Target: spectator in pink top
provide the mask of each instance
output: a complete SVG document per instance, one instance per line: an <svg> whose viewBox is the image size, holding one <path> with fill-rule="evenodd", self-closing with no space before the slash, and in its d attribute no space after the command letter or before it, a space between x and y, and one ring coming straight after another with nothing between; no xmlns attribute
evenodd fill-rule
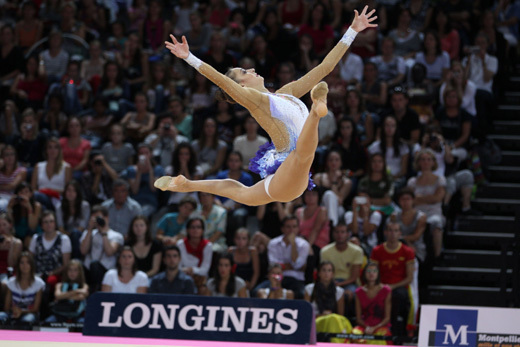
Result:
<svg viewBox="0 0 520 347"><path fill-rule="evenodd" d="M327 210L325 207L320 206L320 195L318 189L311 190L306 190L303 195L304 206L297 209L295 213L299 223L299 235L307 240L312 247L311 255L314 254L317 266L319 263L319 259L320 249L329 243L329 231L330 227Z"/></svg>
<svg viewBox="0 0 520 347"><path fill-rule="evenodd" d="M362 277L365 285L361 286L356 289L356 317L358 325L353 329L352 334L361 335L365 334L369 335L390 336L391 298L392 292L389 286L380 283L379 267L376 263L369 262L364 269ZM358 343L363 343L363 341L352 341Z"/></svg>
<svg viewBox="0 0 520 347"><path fill-rule="evenodd" d="M62 148L63 156L63 160L69 164L73 171L73 175L75 179L80 180L82 172L86 170L91 149L91 145L89 141L81 137L82 125L78 117L71 117L68 122L67 129L68 133L68 137L64 137L60 138L59 142Z"/></svg>

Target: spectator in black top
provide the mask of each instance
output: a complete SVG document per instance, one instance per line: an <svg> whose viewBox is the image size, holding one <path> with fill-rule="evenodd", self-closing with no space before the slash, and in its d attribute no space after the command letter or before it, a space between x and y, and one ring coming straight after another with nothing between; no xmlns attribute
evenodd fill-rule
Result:
<svg viewBox="0 0 520 347"><path fill-rule="evenodd" d="M159 241L153 239L149 223L147 217L139 215L132 219L126 240L126 244L131 247L135 255L135 260L137 265L137 269L146 273L149 278L150 278L157 274L159 271L161 263L161 255L162 247Z"/></svg>
<svg viewBox="0 0 520 347"><path fill-rule="evenodd" d="M410 145L414 144L419 142L420 134L420 126L418 114L408 106L409 101L409 97L405 88L401 86L395 86L391 93L391 109L384 115L393 114L398 122L398 128L402 139Z"/></svg>
<svg viewBox="0 0 520 347"><path fill-rule="evenodd" d="M341 169L346 171L347 175L353 182L353 191L355 191L358 179L364 175L367 161L367 154L365 150L360 144L357 133L357 128L352 118L347 117L340 120L338 126L338 136L335 144L333 144L331 150L338 151L341 156L342 165Z"/></svg>
<svg viewBox="0 0 520 347"><path fill-rule="evenodd" d="M20 128L20 135L15 137L13 141L13 146L15 147L18 154L20 163L28 168L28 180L30 179L34 166L39 162L43 161L43 150L45 147L46 140L44 135L39 132L38 122L37 121L35 112L30 108L25 110L22 114Z"/></svg>
<svg viewBox="0 0 520 347"><path fill-rule="evenodd" d="M211 35L209 51L203 58L202 60L208 64L213 67L219 72L223 74L227 72L228 68L233 67L237 65L236 59L226 51L226 39L221 33L217 31Z"/></svg>
<svg viewBox="0 0 520 347"><path fill-rule="evenodd" d="M11 85L15 77L23 70L24 62L22 51L15 43L14 27L5 24L0 31L1 52L0 57L0 94L2 98L8 94Z"/></svg>
<svg viewBox="0 0 520 347"><path fill-rule="evenodd" d="M462 99L457 90L453 87L447 86L443 94L445 105L438 110L435 115L436 121L440 127L444 138L449 145L454 148L463 147L467 144L471 131L471 122L472 116L461 107Z"/></svg>
<svg viewBox="0 0 520 347"><path fill-rule="evenodd" d="M175 245L170 245L165 248L163 252L163 262L165 266L165 271L160 273L153 277L148 292L151 293L180 294L195 294L195 286L192 278L179 269L179 265L181 261L181 256L179 248Z"/></svg>

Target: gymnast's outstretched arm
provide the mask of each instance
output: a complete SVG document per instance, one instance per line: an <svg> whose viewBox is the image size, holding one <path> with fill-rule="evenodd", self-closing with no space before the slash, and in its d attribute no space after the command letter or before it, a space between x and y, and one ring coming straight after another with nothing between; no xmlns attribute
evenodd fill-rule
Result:
<svg viewBox="0 0 520 347"><path fill-rule="evenodd" d="M358 32L360 32L369 27L376 27L378 24L371 24L378 16L370 17L374 14L375 10L370 11L367 15L368 6L365 6L361 14L358 14L357 10L355 10L355 17L350 27L333 49L331 50L320 64L296 81L289 83L278 90L277 93L288 94L294 95L295 97L300 98L307 93L325 77L331 72L343 56L351 44Z"/></svg>
<svg viewBox="0 0 520 347"><path fill-rule="evenodd" d="M173 35L170 35L172 42L165 42L167 48L176 56L183 59L195 68L200 73L206 77L222 89L238 103L247 109L251 112L259 108L266 101L267 97L257 90L242 86L228 77L220 73L212 67L199 59L189 52L189 47L185 37L182 37L182 43L179 43Z"/></svg>

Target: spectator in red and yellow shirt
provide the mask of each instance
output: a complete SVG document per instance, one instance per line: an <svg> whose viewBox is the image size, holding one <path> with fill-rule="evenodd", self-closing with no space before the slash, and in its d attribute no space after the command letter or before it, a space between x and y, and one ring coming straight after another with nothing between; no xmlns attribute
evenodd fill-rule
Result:
<svg viewBox="0 0 520 347"><path fill-rule="evenodd" d="M410 310L411 304L408 292L408 287L413 279L415 256L414 251L400 241L401 235L400 225L390 221L386 226L385 232L386 242L375 247L371 254L371 260L379 265L379 269L381 276L381 282L388 285L392 290L392 314L391 318L392 330L392 335L405 335L407 319Z"/></svg>

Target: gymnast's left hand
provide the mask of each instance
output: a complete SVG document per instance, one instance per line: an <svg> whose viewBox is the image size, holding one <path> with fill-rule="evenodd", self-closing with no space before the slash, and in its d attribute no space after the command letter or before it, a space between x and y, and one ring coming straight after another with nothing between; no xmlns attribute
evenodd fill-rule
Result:
<svg viewBox="0 0 520 347"><path fill-rule="evenodd" d="M377 16L372 17L376 10L374 9L368 13L367 14L368 6L365 6L360 15L357 10L354 10L355 14L355 17L352 23L351 28L357 32L360 32L367 28L377 27L377 24L372 24L373 21L377 19Z"/></svg>
<svg viewBox="0 0 520 347"><path fill-rule="evenodd" d="M179 43L176 38L172 35L170 33L170 37L173 41L171 42L166 41L165 44L167 49L173 54L179 58L184 59L186 59L189 55L189 47L185 36L182 36L182 43Z"/></svg>

